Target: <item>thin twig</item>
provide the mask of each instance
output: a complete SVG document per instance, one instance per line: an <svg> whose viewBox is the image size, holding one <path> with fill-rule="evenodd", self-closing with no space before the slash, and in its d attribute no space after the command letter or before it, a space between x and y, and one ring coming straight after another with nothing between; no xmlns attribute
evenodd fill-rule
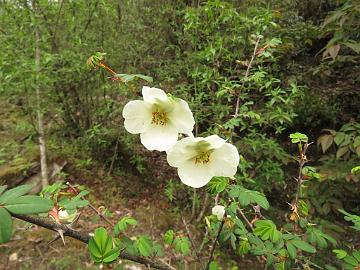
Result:
<svg viewBox="0 0 360 270"><path fill-rule="evenodd" d="M191 244L194 251L196 255L198 261L200 262L201 259L195 244L191 235L191 233L189 229L185 219L183 218L185 217L182 217L182 221L184 225L186 232Z"/></svg>
<svg viewBox="0 0 360 270"><path fill-rule="evenodd" d="M221 222L220 226L218 230L217 235L212 244L212 250L211 248L210 256L208 260L207 264L205 268L205 270L209 270L210 265L213 258L214 252L219 238L222 230L225 223L225 218L223 218Z"/></svg>
<svg viewBox="0 0 360 270"><path fill-rule="evenodd" d="M114 228L115 224L109 220L106 216L97 209L90 203L88 205L96 214ZM74 186L72 186L69 182L65 183L77 194L78 194L78 192Z"/></svg>
<svg viewBox="0 0 360 270"><path fill-rule="evenodd" d="M192 210L191 214L190 221L193 220L194 216L195 218L196 210L196 188L194 188L193 191L193 196L192 207L191 211Z"/></svg>
<svg viewBox="0 0 360 270"><path fill-rule="evenodd" d="M247 218L243 212L239 207L238 210L241 216L251 230L253 231L253 229L254 229L252 224Z"/></svg>
<svg viewBox="0 0 360 270"><path fill-rule="evenodd" d="M119 133L117 138L115 147L114 152L111 163L109 170L107 175L110 176L111 172L112 172L116 157L118 149L119 141L120 137L120 133Z"/></svg>
<svg viewBox="0 0 360 270"><path fill-rule="evenodd" d="M204 215L206 210L208 206L209 194L207 193L206 192L205 196L202 209L199 215L196 220L197 224L198 223L202 220L203 215Z"/></svg>
<svg viewBox="0 0 360 270"><path fill-rule="evenodd" d="M252 64L256 56L257 49L260 41L262 37L263 36L259 35L256 41L252 56L248 65L247 68L244 78L245 79L247 79L249 75ZM236 106L235 111L234 118L238 117L239 110L240 104L240 91L238 91L237 96ZM233 134L233 129L232 128L229 140L231 143ZM240 88L243 88L245 83L245 80L243 80Z"/></svg>

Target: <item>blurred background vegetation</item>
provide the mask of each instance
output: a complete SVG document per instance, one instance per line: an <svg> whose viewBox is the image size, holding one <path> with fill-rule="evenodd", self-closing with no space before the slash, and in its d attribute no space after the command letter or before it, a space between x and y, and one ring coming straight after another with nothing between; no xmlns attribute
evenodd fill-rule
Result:
<svg viewBox="0 0 360 270"><path fill-rule="evenodd" d="M40 87L42 112L44 116L49 162L67 160L64 177L97 188L104 185L108 188L100 194L110 208L114 202L110 198L119 191L127 204L141 197L139 192L145 187L156 192L147 194L148 198L155 196L169 204L173 213L179 215L184 207L190 213L194 202L196 215L207 202L205 189L198 192L192 203L192 190L179 184L173 171L168 168L161 154L145 152L136 137L130 136L123 129L122 108L127 101L140 96L141 81L125 85L111 80L105 71L91 70L86 66L86 59L96 52L106 52L105 62L118 73L136 73L154 77L153 85L188 101L196 119L195 135L204 136L214 132L225 138L234 127L233 139L241 155L241 163L237 177L246 187L264 192L273 207L269 214L282 223L295 187L293 179L297 169L293 156L297 151L289 142L288 135L296 131L307 134L313 143L308 152L311 169L307 187L305 212L334 237L343 229L343 218L336 209L341 208L356 214L360 213L360 177L350 170L360 163L360 3L356 0L297 1L289 0L245 0L241 1L199 0L80 0L36 1L36 12L31 1L1 0L0 5L0 183L14 185L20 174L28 176L38 159L35 88ZM40 84L35 84L35 27L40 31L41 69L38 75ZM245 73L256 42L259 37L259 49L248 77ZM233 118L237 92L240 92L239 117ZM75 269L60 263L53 269ZM322 263L330 259L325 248ZM353 240L348 245L360 246L358 240Z"/></svg>

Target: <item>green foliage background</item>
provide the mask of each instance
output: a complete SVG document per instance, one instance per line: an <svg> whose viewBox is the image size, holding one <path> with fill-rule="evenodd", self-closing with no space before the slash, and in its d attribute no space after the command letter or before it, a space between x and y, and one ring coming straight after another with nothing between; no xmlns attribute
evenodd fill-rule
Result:
<svg viewBox="0 0 360 270"><path fill-rule="evenodd" d="M120 74L143 74L153 77L154 85L188 101L197 122L195 133L202 137L214 132L226 138L234 130L233 141L242 156L237 179L245 188L264 192L275 209L274 216L288 208L286 203L295 186L291 179L295 173L293 160L290 154L296 153L296 148L289 143L288 135L296 131L308 134L309 140L318 143L310 148L311 165L304 174L311 179L306 185L306 197L303 201L303 215L319 224L321 230L336 234L335 224L339 218L339 207L359 215L359 175L349 170L359 164L360 146L360 76L360 6L357 0L301 1L260 0L230 1L210 0L206 1L164 0L119 0L37 1L37 13L32 8L31 1L0 1L0 91L2 102L19 106L32 125L22 128L32 135L30 142L36 140L35 107L34 60L35 26L39 28L41 36L41 60L40 85L42 96L42 108L47 126L49 148L53 155L62 155L73 161L78 168L88 168L98 163L108 168L115 161L116 172L132 169L150 180L153 175L135 138L131 137L123 130L121 113L123 105L130 99L140 96L141 81L124 85L110 80L108 72L87 69L86 59L95 52L106 52L106 63ZM174 206L190 207L190 190L175 188L172 182L168 182L166 192L171 201L185 192L184 200L173 202ZM0 163L16 163L20 156L3 141L0 147ZM326 249L330 241L327 234L308 228L311 241ZM294 257L292 245L308 252L313 251L297 239L289 239L288 250ZM262 228L278 231L275 224L262 224L256 224L255 234L262 238ZM259 49L249 74L245 76L254 47L259 37ZM113 148L118 142L121 150L113 162ZM237 93L240 97L238 116L234 117ZM244 254L248 244L243 240L240 245Z"/></svg>

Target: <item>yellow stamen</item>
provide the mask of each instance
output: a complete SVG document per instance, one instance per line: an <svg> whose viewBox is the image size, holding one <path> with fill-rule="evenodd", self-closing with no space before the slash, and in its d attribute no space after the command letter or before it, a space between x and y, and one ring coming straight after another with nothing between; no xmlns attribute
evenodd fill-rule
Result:
<svg viewBox="0 0 360 270"><path fill-rule="evenodd" d="M152 119L151 123L157 125L164 125L162 126L166 125L168 121L167 114L168 113L164 112L154 111L156 112L152 112Z"/></svg>
<svg viewBox="0 0 360 270"><path fill-rule="evenodd" d="M208 151L204 152L202 152L194 158L195 165L196 164L200 163L204 164L208 163L210 160L210 152Z"/></svg>

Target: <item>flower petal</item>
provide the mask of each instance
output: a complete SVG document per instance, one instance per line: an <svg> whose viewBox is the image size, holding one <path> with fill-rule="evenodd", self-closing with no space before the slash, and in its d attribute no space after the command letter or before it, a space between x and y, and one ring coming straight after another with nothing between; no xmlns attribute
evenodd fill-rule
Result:
<svg viewBox="0 0 360 270"><path fill-rule="evenodd" d="M141 142L148 150L153 151L151 150L165 151L169 149L177 142L178 138L178 132L176 128L174 126L170 125L163 126L159 125L150 125L149 129L145 131L146 132L140 134Z"/></svg>
<svg viewBox="0 0 360 270"><path fill-rule="evenodd" d="M180 179L184 184L194 188L199 188L205 186L211 179L214 175L212 171L211 166L208 165L210 164L196 164L192 161L187 161L182 163L180 167L178 169L178 174Z"/></svg>
<svg viewBox="0 0 360 270"><path fill-rule="evenodd" d="M180 99L174 102L174 107L169 116L170 121L178 128L179 133L188 133L192 132L193 128L194 128L195 122L193 115L188 105L184 100Z"/></svg>
<svg viewBox="0 0 360 270"><path fill-rule="evenodd" d="M167 152L167 160L170 166L175 167L179 167L181 166L183 162L187 161L194 157L197 154L194 147L192 147L196 142L202 139L192 137L188 137L180 140L170 149Z"/></svg>
<svg viewBox="0 0 360 270"><path fill-rule="evenodd" d="M122 113L125 120L124 124L125 128L129 133L136 134L144 132L149 126L151 122L152 117L150 107L151 109L151 105L146 103L146 102L139 100L135 100L127 103L124 108Z"/></svg>
<svg viewBox="0 0 360 270"><path fill-rule="evenodd" d="M218 220L222 220L225 214L225 207L221 205L217 205L213 207L212 210L212 214L217 216Z"/></svg>
<svg viewBox="0 0 360 270"><path fill-rule="evenodd" d="M142 89L142 93L144 101L150 103L156 103L157 99L160 100L167 100L169 99L165 92L162 90L157 88L153 88L146 86L145 85Z"/></svg>
<svg viewBox="0 0 360 270"><path fill-rule="evenodd" d="M211 149L215 149L219 148L225 144L226 142L227 141L221 138L217 135L212 135L207 137L204 140L211 144Z"/></svg>
<svg viewBox="0 0 360 270"><path fill-rule="evenodd" d="M233 145L229 143L225 143L224 145L219 148L214 150L210 157L210 162L215 176L233 177L236 173L239 162L239 154L237 148Z"/></svg>

